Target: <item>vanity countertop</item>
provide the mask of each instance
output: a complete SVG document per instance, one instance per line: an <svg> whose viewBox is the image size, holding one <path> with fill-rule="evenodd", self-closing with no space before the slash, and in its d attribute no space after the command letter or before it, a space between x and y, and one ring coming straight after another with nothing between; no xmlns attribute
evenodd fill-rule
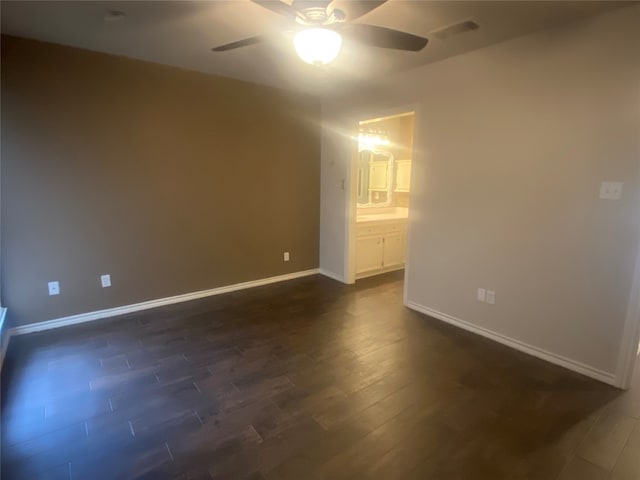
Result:
<svg viewBox="0 0 640 480"><path fill-rule="evenodd" d="M408 209L397 209L393 212L378 213L374 213L358 214L356 218L356 223L362 223L382 221L397 220L406 220L408 217Z"/></svg>

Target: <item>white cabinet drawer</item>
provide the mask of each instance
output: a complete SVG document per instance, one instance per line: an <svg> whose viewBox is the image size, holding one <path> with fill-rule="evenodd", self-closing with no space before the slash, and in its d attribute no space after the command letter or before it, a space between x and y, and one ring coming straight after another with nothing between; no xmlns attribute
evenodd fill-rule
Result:
<svg viewBox="0 0 640 480"><path fill-rule="evenodd" d="M402 222L403 223L391 223L386 225L385 228L385 233L389 233L404 232L406 231L406 223Z"/></svg>
<svg viewBox="0 0 640 480"><path fill-rule="evenodd" d="M357 230L356 234L358 237L365 236L389 233L406 233L406 222L391 222L389 223L377 223L365 224L357 225Z"/></svg>
<svg viewBox="0 0 640 480"><path fill-rule="evenodd" d="M373 235L377 234L384 233L386 230L385 226L380 224L372 224L368 225L357 225L357 236L364 236Z"/></svg>

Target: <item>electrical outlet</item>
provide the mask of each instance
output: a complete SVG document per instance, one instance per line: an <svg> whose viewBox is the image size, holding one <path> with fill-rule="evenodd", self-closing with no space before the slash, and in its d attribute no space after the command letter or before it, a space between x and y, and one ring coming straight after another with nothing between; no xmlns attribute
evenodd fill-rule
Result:
<svg viewBox="0 0 640 480"><path fill-rule="evenodd" d="M59 295L60 293L59 282L57 281L50 281L52 282L48 282L48 291L50 296Z"/></svg>
<svg viewBox="0 0 640 480"><path fill-rule="evenodd" d="M482 288L478 288L477 291L477 301L481 302L485 302L486 292L486 290Z"/></svg>
<svg viewBox="0 0 640 480"><path fill-rule="evenodd" d="M486 293L486 302L489 304L495 304L495 291L487 290Z"/></svg>
<svg viewBox="0 0 640 480"><path fill-rule="evenodd" d="M287 262L290 260L290 256L289 252L284 252L283 257L284 261Z"/></svg>
<svg viewBox="0 0 640 480"><path fill-rule="evenodd" d="M602 182L600 190L600 199L616 200L620 200L622 194L623 182Z"/></svg>
<svg viewBox="0 0 640 480"><path fill-rule="evenodd" d="M101 284L102 288L106 288L111 286L111 281L109 273L104 275L101 275L100 280L101 278Z"/></svg>

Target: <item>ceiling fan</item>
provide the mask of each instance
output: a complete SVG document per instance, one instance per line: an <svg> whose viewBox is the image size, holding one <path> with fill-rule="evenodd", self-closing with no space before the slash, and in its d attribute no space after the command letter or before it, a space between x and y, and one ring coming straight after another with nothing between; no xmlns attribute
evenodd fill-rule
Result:
<svg viewBox="0 0 640 480"><path fill-rule="evenodd" d="M291 21L294 47L299 57L307 63L318 65L329 63L336 58L342 45L342 37L370 46L407 51L420 51L427 45L428 39L423 37L385 27L351 22L384 4L388 0L291 0L291 4L278 0L250 0L262 7L288 18ZM268 39L268 35L258 35L212 48L213 52L223 52L260 43Z"/></svg>

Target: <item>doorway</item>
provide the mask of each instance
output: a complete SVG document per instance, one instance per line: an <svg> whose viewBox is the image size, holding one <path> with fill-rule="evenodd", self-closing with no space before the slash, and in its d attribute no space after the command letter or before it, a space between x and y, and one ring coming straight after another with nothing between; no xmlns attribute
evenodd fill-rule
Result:
<svg viewBox="0 0 640 480"><path fill-rule="evenodd" d="M410 205L409 201L411 172L414 155L415 112L406 110L389 115L363 119L358 122L357 149L353 156L351 172L349 243L347 263L348 283L352 283L359 279L405 268L407 232Z"/></svg>

